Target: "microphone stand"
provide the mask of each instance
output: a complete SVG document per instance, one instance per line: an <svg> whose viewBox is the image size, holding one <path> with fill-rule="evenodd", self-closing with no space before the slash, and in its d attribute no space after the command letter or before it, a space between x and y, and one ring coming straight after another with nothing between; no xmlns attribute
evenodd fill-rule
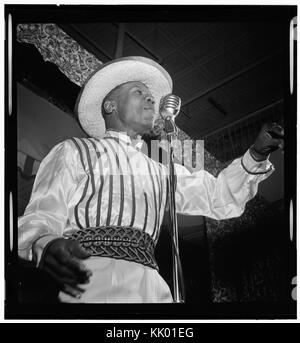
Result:
<svg viewBox="0 0 300 343"><path fill-rule="evenodd" d="M172 120L170 116L165 119L165 130L167 134L168 147L169 163L168 191L169 201L170 224L172 244L173 273L173 295L175 303L183 303L185 300L185 295L183 275L181 265L179 253L178 234L177 216L176 209L175 193L176 189L176 178L174 166L174 138L177 138L178 130L175 124L174 120Z"/></svg>

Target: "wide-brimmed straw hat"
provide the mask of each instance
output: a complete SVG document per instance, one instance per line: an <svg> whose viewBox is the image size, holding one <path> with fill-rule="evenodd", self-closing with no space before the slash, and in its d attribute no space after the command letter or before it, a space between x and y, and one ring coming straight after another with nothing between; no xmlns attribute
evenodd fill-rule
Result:
<svg viewBox="0 0 300 343"><path fill-rule="evenodd" d="M136 56L131 56L113 60L100 66L88 79L85 83L78 97L75 109L82 127L89 136L97 138L102 138L106 130L104 118L101 113L102 107L102 103L107 94L117 86L130 81L140 81L148 87L155 100L155 109L158 114L160 98L172 92L172 79L166 70L156 62L148 58Z"/></svg>

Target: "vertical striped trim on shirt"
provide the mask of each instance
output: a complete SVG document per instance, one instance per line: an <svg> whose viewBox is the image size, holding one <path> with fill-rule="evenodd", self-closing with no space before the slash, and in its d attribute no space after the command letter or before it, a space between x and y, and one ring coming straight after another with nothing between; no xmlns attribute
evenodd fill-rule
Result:
<svg viewBox="0 0 300 343"><path fill-rule="evenodd" d="M153 194L153 198L155 211L154 216L155 220L154 221L154 226L153 231L151 235L152 240L156 232L157 228L157 217L158 207L157 203L156 190L154 180L151 169L150 163L148 158L143 154L143 155L145 159L147 164L150 177L152 186Z"/></svg>
<svg viewBox="0 0 300 343"><path fill-rule="evenodd" d="M122 221L124 205L124 176L122 168L120 164L119 158L117 153L114 149L110 141L106 139L106 141L110 148L112 152L115 156L117 165L118 167L120 178L120 207L118 219L118 224L116 225L121 225Z"/></svg>
<svg viewBox="0 0 300 343"><path fill-rule="evenodd" d="M109 169L111 172L109 176L109 196L108 207L106 223L105 225L108 226L110 225L111 216L112 206L113 187L113 175L112 171L113 171L111 158L109 153L107 147L105 147L105 151L107 152L109 167ZM104 142L102 140L102 145L105 146ZM100 140L99 141L100 143Z"/></svg>
<svg viewBox="0 0 300 343"><path fill-rule="evenodd" d="M147 195L144 191L145 205L145 216L144 220L143 231L147 230L146 229L147 222L148 218L148 202Z"/></svg>
<svg viewBox="0 0 300 343"><path fill-rule="evenodd" d="M100 157L101 155L97 146L92 138L88 138L91 143L94 149L95 150L99 165L100 183L100 187L98 193L97 200L97 204L96 223L96 227L100 226L100 216L101 210L102 194L104 183L104 173L101 159ZM99 142L104 151L106 151L106 148Z"/></svg>
<svg viewBox="0 0 300 343"><path fill-rule="evenodd" d="M156 223L156 228L154 232L153 233L153 241L158 234L159 228L159 226L160 222L159 222L161 206L161 189L159 181L159 174L158 176L159 171L158 171L156 163L151 161L152 168L154 169L154 173L158 189L157 204L157 209L156 213L157 217Z"/></svg>
<svg viewBox="0 0 300 343"><path fill-rule="evenodd" d="M84 147L85 148L86 156L88 164L89 171L91 183L92 191L87 201L86 200L85 210L85 214L86 228L90 227L89 214L89 206L91 201L95 194L95 181L93 168L91 160L90 152L89 147L84 140L84 139L79 138L79 139Z"/></svg>
<svg viewBox="0 0 300 343"><path fill-rule="evenodd" d="M163 177L161 169L163 167L159 164L154 163L158 170L158 173L156 173L157 182L159 186L159 201L158 220L158 228L156 233L156 237L154 237L154 240L157 241L159 237L160 231L161 218L161 214L163 207L162 207L163 189Z"/></svg>
<svg viewBox="0 0 300 343"><path fill-rule="evenodd" d="M163 198L164 184L163 180L164 174L163 176L162 168L163 168L161 164L158 165L159 171L159 176L161 191L161 197L160 199L161 209L160 211L164 209L162 207L163 203Z"/></svg>
<svg viewBox="0 0 300 343"><path fill-rule="evenodd" d="M90 179L90 177L88 173L86 171L83 155L82 149L81 148L77 141L77 139L73 138L71 138L72 143L73 142L77 149L79 153L80 160L83 168L87 174L87 178L82 195L81 195L80 199L76 205L74 211L75 219L77 226L81 229L83 229L83 227L80 222L79 219L78 212L78 208L81 202L82 202L86 195Z"/></svg>
<svg viewBox="0 0 300 343"><path fill-rule="evenodd" d="M122 142L122 141L115 137L106 137L103 139L108 140L113 140L118 143L127 159L127 163L129 166L130 170L131 182L132 200L132 213L131 220L129 226L134 226L135 217L136 213L136 204L135 187L134 176L133 171L128 155L125 150L123 144L125 144L127 148L127 146L126 143Z"/></svg>

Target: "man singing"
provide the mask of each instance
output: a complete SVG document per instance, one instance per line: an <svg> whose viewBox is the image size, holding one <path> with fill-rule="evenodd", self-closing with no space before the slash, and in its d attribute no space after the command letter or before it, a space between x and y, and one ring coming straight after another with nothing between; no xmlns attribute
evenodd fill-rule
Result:
<svg viewBox="0 0 300 343"><path fill-rule="evenodd" d="M43 160L37 173L30 201L23 216L19 218L19 256L34 263L61 284L60 302L87 303L164 303L173 301L169 287L158 272L154 251L159 235L164 212L168 202L167 170L164 165L153 160L140 151L141 137L152 131L158 112L158 106L161 98L172 92L172 79L165 69L152 60L142 57L125 57L103 64L86 82L79 95L76 107L81 125L90 138L71 138L55 146ZM204 170L191 173L182 165L174 164L177 176L176 193L176 212L188 215L204 215L218 220L241 216L246 204L257 192L258 184L272 173L274 169L268 158L269 154L283 145L284 130L276 123L264 125L255 142L243 156L235 160L215 178Z"/></svg>

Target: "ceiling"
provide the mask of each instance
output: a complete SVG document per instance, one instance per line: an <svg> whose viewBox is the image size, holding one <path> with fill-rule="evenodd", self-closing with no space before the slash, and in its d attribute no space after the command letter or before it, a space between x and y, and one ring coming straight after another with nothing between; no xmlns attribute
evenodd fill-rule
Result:
<svg viewBox="0 0 300 343"><path fill-rule="evenodd" d="M263 122L271 120L283 124L283 107L284 85L287 81L284 73L287 45L284 39L286 35L282 21L274 21L210 22L130 22L121 24L116 23L82 22L58 24L62 29L82 46L103 62L122 56L139 55L152 58L164 66L172 77L174 85L173 92L182 98L181 112L176 119L177 126L193 139L205 139L205 149L220 161L228 161L244 153L253 142ZM66 77L53 63L44 61L41 55L33 45L16 42L15 47L16 64L14 69L17 80L73 116L75 104L80 88Z"/></svg>
<svg viewBox="0 0 300 343"><path fill-rule="evenodd" d="M181 113L177 118L177 125L194 139L200 139L208 136L218 130L259 113L262 117L265 110L275 109L282 102L284 85L283 77L284 35L283 25L277 22L212 22L200 23L196 22L164 23L98 23L94 22L59 25L62 29L103 62L108 61L116 57L138 55L152 58L162 64L172 77L174 84L173 92L181 97L183 103Z"/></svg>

